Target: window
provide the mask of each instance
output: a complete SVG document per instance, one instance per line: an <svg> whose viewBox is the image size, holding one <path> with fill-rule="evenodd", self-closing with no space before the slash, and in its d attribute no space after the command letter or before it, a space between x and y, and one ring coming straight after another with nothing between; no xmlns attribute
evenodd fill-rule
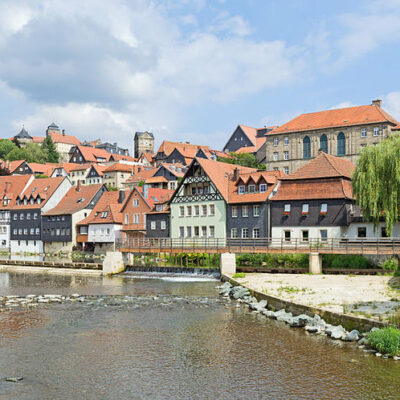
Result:
<svg viewBox="0 0 400 400"><path fill-rule="evenodd" d="M22 235L22 228L19 228L18 230L18 234L21 235Z"/></svg>
<svg viewBox="0 0 400 400"><path fill-rule="evenodd" d="M340 156L344 156L346 152L346 142L345 135L341 132L340 132L337 137L337 155Z"/></svg>
<svg viewBox="0 0 400 400"><path fill-rule="evenodd" d="M258 217L260 214L260 206L258 205L253 205L253 215L254 217Z"/></svg>
<svg viewBox="0 0 400 400"><path fill-rule="evenodd" d="M17 214L14 214L13 217L14 220L17 220L18 216Z"/></svg>
<svg viewBox="0 0 400 400"><path fill-rule="evenodd" d="M238 216L238 211L237 206L232 206L232 217L235 218Z"/></svg>
<svg viewBox="0 0 400 400"><path fill-rule="evenodd" d="M255 185L249 185L248 188L248 192L250 193L254 193L255 191Z"/></svg>
<svg viewBox="0 0 400 400"><path fill-rule="evenodd" d="M320 148L324 153L328 153L328 142L327 137L324 133L320 138Z"/></svg>
<svg viewBox="0 0 400 400"><path fill-rule="evenodd" d="M291 240L291 231L289 230L285 230L284 233L284 240L288 242L292 241Z"/></svg>
<svg viewBox="0 0 400 400"><path fill-rule="evenodd" d="M125 214L125 224L129 224L129 214Z"/></svg>
<svg viewBox="0 0 400 400"><path fill-rule="evenodd" d="M140 214L137 213L133 215L133 224L139 224L140 220Z"/></svg>
<svg viewBox="0 0 400 400"><path fill-rule="evenodd" d="M134 207L138 207L139 205L139 199L135 198L134 200L133 198L132 205Z"/></svg>
<svg viewBox="0 0 400 400"><path fill-rule="evenodd" d="M38 219L38 213L34 213L33 215L33 219L35 220Z"/></svg>
<svg viewBox="0 0 400 400"><path fill-rule="evenodd" d="M279 139L278 138L274 138L274 146L277 147L279 143Z"/></svg>
<svg viewBox="0 0 400 400"><path fill-rule="evenodd" d="M289 152L288 151L284 151L284 160L289 160Z"/></svg>
<svg viewBox="0 0 400 400"><path fill-rule="evenodd" d="M16 235L17 235L17 231L18 233L17 229L13 229L13 234Z"/></svg>
<svg viewBox="0 0 400 400"><path fill-rule="evenodd" d="M198 190L198 194L203 194L203 187L199 187Z"/></svg>
<svg viewBox="0 0 400 400"><path fill-rule="evenodd" d="M304 203L303 205L302 203L302 215L307 215L309 212L309 205L308 203Z"/></svg>
<svg viewBox="0 0 400 400"><path fill-rule="evenodd" d="M199 228L200 227L196 226L194 228L194 235L195 237L199 237Z"/></svg>
<svg viewBox="0 0 400 400"><path fill-rule="evenodd" d="M62 228L61 231L61 235L64 236L65 236L65 228Z"/></svg>
<svg viewBox="0 0 400 400"><path fill-rule="evenodd" d="M166 221L161 221L161 230L165 230L166 228Z"/></svg>
<svg viewBox="0 0 400 400"><path fill-rule="evenodd" d="M367 137L367 130L366 128L362 128L361 131L361 137L363 138Z"/></svg>
<svg viewBox="0 0 400 400"><path fill-rule="evenodd" d="M215 233L215 227L213 226L209 226L209 235L210 237L214 237Z"/></svg>
<svg viewBox="0 0 400 400"><path fill-rule="evenodd" d="M327 241L327 230L320 230L320 237L321 241Z"/></svg>
<svg viewBox="0 0 400 400"><path fill-rule="evenodd" d="M70 228L67 228L66 230L66 234L67 236L70 235Z"/></svg>
<svg viewBox="0 0 400 400"><path fill-rule="evenodd" d="M285 146L289 145L289 137L284 137L284 144Z"/></svg>
<svg viewBox="0 0 400 400"><path fill-rule="evenodd" d="M366 238L366 227L359 227L358 230L358 238Z"/></svg>
<svg viewBox="0 0 400 400"><path fill-rule="evenodd" d="M180 237L183 238L184 236L184 227L181 226L179 229L180 233Z"/></svg>
<svg viewBox="0 0 400 400"><path fill-rule="evenodd" d="M328 204L326 203L322 203L321 206L320 214L323 215L327 214L328 208Z"/></svg>
<svg viewBox="0 0 400 400"><path fill-rule="evenodd" d="M202 214L203 216L207 216L207 205L202 205Z"/></svg>
<svg viewBox="0 0 400 400"><path fill-rule="evenodd" d="M209 210L210 216L214 216L215 214L215 205L211 204L209 207Z"/></svg>
<svg viewBox="0 0 400 400"><path fill-rule="evenodd" d="M379 136L380 131L379 127L375 127L373 130L373 136Z"/></svg>
<svg viewBox="0 0 400 400"><path fill-rule="evenodd" d="M256 228L253 228L253 238L259 238L260 236L260 229L258 227L254 227Z"/></svg>
<svg viewBox="0 0 400 400"><path fill-rule="evenodd" d="M26 228L25 227L23 231L24 235L27 235L28 233L28 229Z"/></svg>
<svg viewBox="0 0 400 400"><path fill-rule="evenodd" d="M248 207L247 205L243 205L242 208L242 217L248 217Z"/></svg>
<svg viewBox="0 0 400 400"><path fill-rule="evenodd" d="M249 238L249 229L247 228L242 228L242 238Z"/></svg>
<svg viewBox="0 0 400 400"><path fill-rule="evenodd" d="M191 226L188 226L187 229L187 237L191 237L192 235L192 230Z"/></svg>
<svg viewBox="0 0 400 400"><path fill-rule="evenodd" d="M192 195L196 195L196 187L192 187Z"/></svg>
<svg viewBox="0 0 400 400"><path fill-rule="evenodd" d="M184 217L185 213L184 212L184 206L180 206L179 209L179 215L180 217Z"/></svg>
<svg viewBox="0 0 400 400"><path fill-rule="evenodd" d="M206 226L202 226L202 237L206 237L207 235L207 228Z"/></svg>
<svg viewBox="0 0 400 400"><path fill-rule="evenodd" d="M151 230L155 230L156 228L156 221L151 221Z"/></svg>
<svg viewBox="0 0 400 400"><path fill-rule="evenodd" d="M238 188L238 194L244 194L245 192L245 187L244 185L240 185Z"/></svg>
<svg viewBox="0 0 400 400"><path fill-rule="evenodd" d="M381 237L387 237L387 234L386 227L381 227Z"/></svg>
<svg viewBox="0 0 400 400"><path fill-rule="evenodd" d="M231 238L238 238L238 232L237 228L232 228L231 231Z"/></svg>
<svg viewBox="0 0 400 400"><path fill-rule="evenodd" d="M103 211L101 215L101 218L106 218L108 214L108 211Z"/></svg>
<svg viewBox="0 0 400 400"><path fill-rule="evenodd" d="M29 213L27 213L27 220L30 220L31 218L31 214Z"/></svg>
<svg viewBox="0 0 400 400"><path fill-rule="evenodd" d="M20 215L20 219L21 221L24 220L24 215L22 212Z"/></svg>
<svg viewBox="0 0 400 400"><path fill-rule="evenodd" d="M58 227L56 230L56 235L59 236L60 234L60 230Z"/></svg>
<svg viewBox="0 0 400 400"><path fill-rule="evenodd" d="M302 230L302 241L303 241L307 242L309 239L309 231L307 230Z"/></svg>
<svg viewBox="0 0 400 400"><path fill-rule="evenodd" d="M273 159L274 161L278 161L278 152L274 152L273 155Z"/></svg>
<svg viewBox="0 0 400 400"><path fill-rule="evenodd" d="M80 234L87 234L88 232L88 228L85 226L81 226L80 229Z"/></svg>
<svg viewBox="0 0 400 400"><path fill-rule="evenodd" d="M40 228L36 228L35 232L37 236L38 235L40 234Z"/></svg>
<svg viewBox="0 0 400 400"><path fill-rule="evenodd" d="M187 206L187 216L190 217L192 216L192 206Z"/></svg>
<svg viewBox="0 0 400 400"><path fill-rule="evenodd" d="M199 216L200 214L200 210L198 205L196 205L195 207L194 205L195 216Z"/></svg>
<svg viewBox="0 0 400 400"><path fill-rule="evenodd" d="M290 167L286 166L284 168L284 174L289 174L289 168Z"/></svg>
<svg viewBox="0 0 400 400"><path fill-rule="evenodd" d="M266 192L267 186L266 184L260 184L259 189L260 192L262 193Z"/></svg>
<svg viewBox="0 0 400 400"><path fill-rule="evenodd" d="M291 210L291 205L289 204L285 204L284 207L284 215L289 215Z"/></svg>
<svg viewBox="0 0 400 400"><path fill-rule="evenodd" d="M306 159L311 158L311 145L310 138L307 136L305 136L303 140L303 158Z"/></svg>
<svg viewBox="0 0 400 400"><path fill-rule="evenodd" d="M34 235L34 228L30 228L30 235Z"/></svg>

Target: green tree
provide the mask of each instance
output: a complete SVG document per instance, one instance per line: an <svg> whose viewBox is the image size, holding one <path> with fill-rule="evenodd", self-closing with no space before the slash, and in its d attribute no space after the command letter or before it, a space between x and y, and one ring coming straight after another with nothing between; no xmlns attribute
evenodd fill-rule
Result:
<svg viewBox="0 0 400 400"><path fill-rule="evenodd" d="M54 144L50 136L46 136L46 137L43 142L41 147L47 154L47 162L56 163L58 163L60 158L60 154L58 153Z"/></svg>
<svg viewBox="0 0 400 400"><path fill-rule="evenodd" d="M368 221L372 220L375 228L378 226L381 218L385 218L387 234L391 237L394 224L399 221L400 193L400 136L396 135L392 135L391 137L375 146L368 146L364 148L357 163L352 182L353 190L357 204L361 207L364 219Z"/></svg>
<svg viewBox="0 0 400 400"><path fill-rule="evenodd" d="M245 153L239 154L231 152L230 155L233 158L229 158L219 157L218 160L219 161L231 164L241 165L241 166L265 170L265 164L259 163L257 159L253 154L249 153Z"/></svg>
<svg viewBox="0 0 400 400"><path fill-rule="evenodd" d="M5 139L0 141L0 159L3 159L3 161L6 157L12 150L17 149L17 147L12 141L8 139Z"/></svg>
<svg viewBox="0 0 400 400"><path fill-rule="evenodd" d="M34 143L27 143L25 147L15 149L10 152L7 156L7 160L11 161L16 160L25 160L29 163L34 162L41 163L45 163L47 159L47 154L38 144Z"/></svg>

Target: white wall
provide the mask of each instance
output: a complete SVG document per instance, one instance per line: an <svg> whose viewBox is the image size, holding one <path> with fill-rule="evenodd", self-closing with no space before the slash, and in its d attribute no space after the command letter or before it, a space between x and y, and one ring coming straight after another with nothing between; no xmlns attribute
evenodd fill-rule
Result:
<svg viewBox="0 0 400 400"><path fill-rule="evenodd" d="M366 223L361 222L357 223L351 223L348 228L345 228L344 233L344 238L358 238L358 227L366 227L366 238L381 238L381 228L387 225L384 223L380 223L375 232L372 222ZM400 237L400 224L396 224L393 229L392 234L393 237Z"/></svg>
<svg viewBox="0 0 400 400"><path fill-rule="evenodd" d="M48 211L55 207L62 199L68 191L72 186L71 182L68 178L64 178L64 179L58 187L53 193L49 200L46 203L41 209L41 213L43 214Z"/></svg>
<svg viewBox="0 0 400 400"><path fill-rule="evenodd" d="M122 224L90 224L88 232L88 242L101 243L105 243L110 242L114 243L117 240L121 239L121 234ZM107 229L109 229L109 233L107 233Z"/></svg>
<svg viewBox="0 0 400 400"><path fill-rule="evenodd" d="M279 239L279 240L284 238L284 231L291 230L291 240L293 241L297 240L297 242L301 242L302 236L302 230L308 230L309 234L309 239L321 239L320 230L327 230L327 240L334 238L340 238L342 234L342 227L320 227L322 226L314 227L301 227L295 226L297 227L272 227L271 234L272 239Z"/></svg>
<svg viewBox="0 0 400 400"><path fill-rule="evenodd" d="M35 241L31 240L25 241L27 240L11 240L11 252L13 253L22 252L39 253L43 253L43 242L40 240ZM19 242L20 244L17 243Z"/></svg>

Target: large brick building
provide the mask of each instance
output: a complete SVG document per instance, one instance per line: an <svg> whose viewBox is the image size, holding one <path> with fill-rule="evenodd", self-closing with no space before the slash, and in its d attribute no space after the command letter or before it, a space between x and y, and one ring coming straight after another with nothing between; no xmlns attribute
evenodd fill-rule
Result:
<svg viewBox="0 0 400 400"><path fill-rule="evenodd" d="M267 134L266 147L266 162L267 170L278 169L283 171L287 174L291 173L304 165L311 159L317 156L320 149L329 154L343 157L355 164L362 148L368 145L375 145L389 136L393 128L399 124L396 120L381 108L381 100L376 100L369 105L322 111L313 113L302 114L281 126L274 129Z"/></svg>

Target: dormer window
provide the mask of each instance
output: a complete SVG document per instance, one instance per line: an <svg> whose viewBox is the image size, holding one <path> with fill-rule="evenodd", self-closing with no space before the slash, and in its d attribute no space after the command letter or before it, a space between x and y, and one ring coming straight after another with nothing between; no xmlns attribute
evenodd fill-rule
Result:
<svg viewBox="0 0 400 400"><path fill-rule="evenodd" d="M327 203L322 203L321 206L320 215L327 215L327 211L328 205Z"/></svg>
<svg viewBox="0 0 400 400"><path fill-rule="evenodd" d="M254 193L255 191L255 185L249 185L248 188L248 192L250 193Z"/></svg>
<svg viewBox="0 0 400 400"><path fill-rule="evenodd" d="M46 186L43 191L46 192L49 188L49 186Z"/></svg>
<svg viewBox="0 0 400 400"><path fill-rule="evenodd" d="M284 215L290 215L291 209L291 205L289 204L285 204L284 207Z"/></svg>
<svg viewBox="0 0 400 400"><path fill-rule="evenodd" d="M27 197L26 199L25 197L23 201L24 205L27 205L28 203Z"/></svg>
<svg viewBox="0 0 400 400"><path fill-rule="evenodd" d="M161 204L157 204L155 208L157 212L158 211L162 211L163 209L163 205Z"/></svg>
<svg viewBox="0 0 400 400"><path fill-rule="evenodd" d="M245 187L244 185L240 185L238 188L238 194L244 194L245 192Z"/></svg>
<svg viewBox="0 0 400 400"><path fill-rule="evenodd" d="M267 188L267 185L265 184L261 184L260 183L259 188L260 193L262 193L266 192Z"/></svg>
<svg viewBox="0 0 400 400"><path fill-rule="evenodd" d="M309 205L308 203L304 203L302 206L302 215L308 215L309 211Z"/></svg>
<svg viewBox="0 0 400 400"><path fill-rule="evenodd" d="M107 211L103 211L101 215L101 218L106 218L108 214L108 212Z"/></svg>
<svg viewBox="0 0 400 400"><path fill-rule="evenodd" d="M40 197L38 197L37 200L37 204L41 204L42 201Z"/></svg>
<svg viewBox="0 0 400 400"><path fill-rule="evenodd" d="M35 198L31 197L30 202L31 205L35 204L34 203L34 199Z"/></svg>

